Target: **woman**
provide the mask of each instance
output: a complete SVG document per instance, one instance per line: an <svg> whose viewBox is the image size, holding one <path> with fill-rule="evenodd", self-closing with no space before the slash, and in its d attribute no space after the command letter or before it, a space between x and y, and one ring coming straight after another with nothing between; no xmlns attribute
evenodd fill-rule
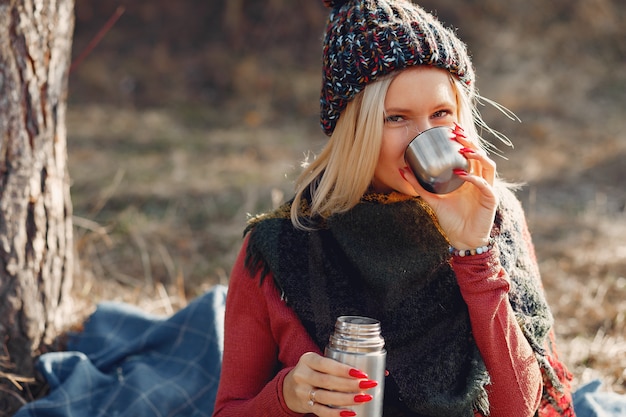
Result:
<svg viewBox="0 0 626 417"><path fill-rule="evenodd" d="M318 158L306 166L297 183L295 197L279 209L252 219L239 257L232 271L226 307L224 361L214 416L355 416L354 405L373 400L369 391L382 381L371 380L360 370L321 356L338 315L360 315L380 319L388 353L384 398L384 416L572 416L569 375L553 354L551 315L544 298L534 252L520 204L497 176L495 163L488 157L475 126L485 127L475 109L474 71L463 43L432 16L408 1L380 0L324 1L331 11L325 39L321 123L330 140ZM420 131L439 126L450 127L472 169L455 172L467 183L448 195L434 195L423 189L403 159L406 146Z"/></svg>

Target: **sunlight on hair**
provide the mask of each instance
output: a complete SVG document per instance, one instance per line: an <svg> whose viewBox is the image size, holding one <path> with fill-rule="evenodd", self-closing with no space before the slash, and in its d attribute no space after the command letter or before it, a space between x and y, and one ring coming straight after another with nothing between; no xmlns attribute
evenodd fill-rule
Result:
<svg viewBox="0 0 626 417"><path fill-rule="evenodd" d="M504 134L490 127L484 120L478 108L479 105L482 106L489 104L509 119L521 123L521 119L512 111L506 107L477 93L475 99L476 105L472 107L473 118L476 126L492 135L509 148L514 148L513 142ZM496 145L489 141L483 140L484 145L488 151L508 161L508 159L500 149ZM482 133L479 134L482 140Z"/></svg>

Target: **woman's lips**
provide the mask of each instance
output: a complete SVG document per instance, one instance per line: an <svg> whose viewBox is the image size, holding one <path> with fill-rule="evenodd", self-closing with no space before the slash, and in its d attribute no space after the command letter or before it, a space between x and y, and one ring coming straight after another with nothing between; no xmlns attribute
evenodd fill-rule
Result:
<svg viewBox="0 0 626 417"><path fill-rule="evenodd" d="M412 174L410 167L406 166L404 167L399 169L399 172L402 177L406 182L407 180L406 174Z"/></svg>

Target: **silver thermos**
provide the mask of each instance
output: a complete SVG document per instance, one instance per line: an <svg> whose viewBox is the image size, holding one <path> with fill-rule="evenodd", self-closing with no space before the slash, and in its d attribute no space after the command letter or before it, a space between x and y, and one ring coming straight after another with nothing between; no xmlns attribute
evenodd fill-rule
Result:
<svg viewBox="0 0 626 417"><path fill-rule="evenodd" d="M365 391L374 397L371 401L351 407L359 417L383 417L383 402L386 362L386 351L384 347L384 340L381 335L381 326L379 321L371 318L356 316L339 316L336 321L334 333L330 336L328 345L325 350L325 356L349 365L367 374L370 379L378 382L378 386Z"/></svg>

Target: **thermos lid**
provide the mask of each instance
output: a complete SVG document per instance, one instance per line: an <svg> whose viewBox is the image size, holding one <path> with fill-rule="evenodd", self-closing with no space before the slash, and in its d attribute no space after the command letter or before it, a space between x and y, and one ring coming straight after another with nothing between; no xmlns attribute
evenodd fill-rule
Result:
<svg viewBox="0 0 626 417"><path fill-rule="evenodd" d="M329 347L339 350L343 350L355 352L369 352L381 350L384 346L384 340L381 335L381 326L379 321L371 318L359 316L339 316L335 324L335 332L330 336L329 343Z"/></svg>

